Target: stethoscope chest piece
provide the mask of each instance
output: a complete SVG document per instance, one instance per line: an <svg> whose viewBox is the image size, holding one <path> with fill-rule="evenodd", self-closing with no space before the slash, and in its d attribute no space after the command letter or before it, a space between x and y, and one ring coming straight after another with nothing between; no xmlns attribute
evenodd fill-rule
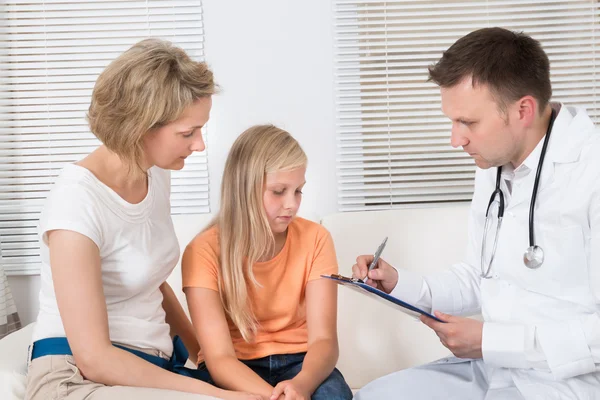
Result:
<svg viewBox="0 0 600 400"><path fill-rule="evenodd" d="M537 269L543 264L544 258L544 254L543 249L539 246L535 245L533 246L529 246L525 252L523 256L523 260L526 267L530 269Z"/></svg>

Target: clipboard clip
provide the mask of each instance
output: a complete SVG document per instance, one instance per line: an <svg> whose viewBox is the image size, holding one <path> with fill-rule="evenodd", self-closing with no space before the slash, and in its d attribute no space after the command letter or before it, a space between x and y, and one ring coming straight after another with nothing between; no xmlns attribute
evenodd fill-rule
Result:
<svg viewBox="0 0 600 400"><path fill-rule="evenodd" d="M331 274L331 277L334 278L344 281L352 283L364 283L363 280L356 278L351 278L343 276L339 274Z"/></svg>

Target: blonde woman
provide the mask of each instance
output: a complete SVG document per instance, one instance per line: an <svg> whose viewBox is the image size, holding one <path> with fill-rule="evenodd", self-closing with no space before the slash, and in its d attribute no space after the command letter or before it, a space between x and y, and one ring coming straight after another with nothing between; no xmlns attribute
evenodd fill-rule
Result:
<svg viewBox="0 0 600 400"><path fill-rule="evenodd" d="M57 179L42 211L39 227L42 257L40 308L31 349L26 400L85 400L165 399L184 400L216 398L235 399L254 399L259 397L219 389L198 379L204 377L196 371L183 368L187 356L184 345L192 352L194 361L198 346L193 329L166 280L178 261L179 249L170 214L170 170L181 169L189 155L204 148L201 130L208 120L215 87L212 74L205 64L192 61L182 50L164 41L150 39L138 43L115 60L102 73L95 84L88 116L91 130L103 144L78 163L66 166ZM182 341L172 342L170 332L178 334Z"/></svg>
<svg viewBox="0 0 600 400"><path fill-rule="evenodd" d="M322 226L296 216L302 197L307 159L298 142L286 132L273 126L255 126L242 134L233 145L227 160L222 183L221 210L211 226L197 236L187 247L182 260L183 284L193 322L202 350L199 356L219 387L258 393L265 399L311 399L321 400L352 399L352 394L342 375L335 367L338 357L338 345L336 329L337 291L335 284L320 278L321 274L337 273L337 264L332 237Z"/></svg>

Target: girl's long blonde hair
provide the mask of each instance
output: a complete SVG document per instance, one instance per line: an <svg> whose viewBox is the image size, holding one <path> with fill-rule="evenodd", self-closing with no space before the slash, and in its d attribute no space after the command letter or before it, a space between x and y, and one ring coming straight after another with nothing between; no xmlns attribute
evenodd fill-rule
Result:
<svg viewBox="0 0 600 400"><path fill-rule="evenodd" d="M258 325L248 294L250 285L260 286L254 276L252 266L263 256L274 256L275 242L263 204L263 194L266 174L279 171L293 170L307 165L306 155L296 140L287 132L272 125L259 125L250 128L240 135L234 143L227 158L221 188L221 209L210 226L217 225L219 229L220 251L220 275L219 284L221 300L228 316L237 327L245 341L249 342L254 338Z"/></svg>

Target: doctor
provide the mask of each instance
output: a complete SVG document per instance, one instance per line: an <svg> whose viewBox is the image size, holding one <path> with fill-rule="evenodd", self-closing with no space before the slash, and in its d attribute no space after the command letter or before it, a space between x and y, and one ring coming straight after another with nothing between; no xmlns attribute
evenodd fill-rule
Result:
<svg viewBox="0 0 600 400"><path fill-rule="evenodd" d="M456 356L419 367L394 373L371 382L356 394L356 400L387 399L600 399L600 136L584 110L550 102L551 92L548 58L538 42L526 35L499 28L487 28L473 32L456 41L429 70L431 80L441 87L442 112L452 120L451 145L462 148L472 156L478 166L469 220L469 239L466 260L442 272L422 277L401 268L395 269L383 260L368 275L368 283L434 313L446 324L422 316L421 321L435 331L442 343ZM354 277L364 278L372 256L360 256L353 268ZM481 312L484 322L463 317Z"/></svg>

